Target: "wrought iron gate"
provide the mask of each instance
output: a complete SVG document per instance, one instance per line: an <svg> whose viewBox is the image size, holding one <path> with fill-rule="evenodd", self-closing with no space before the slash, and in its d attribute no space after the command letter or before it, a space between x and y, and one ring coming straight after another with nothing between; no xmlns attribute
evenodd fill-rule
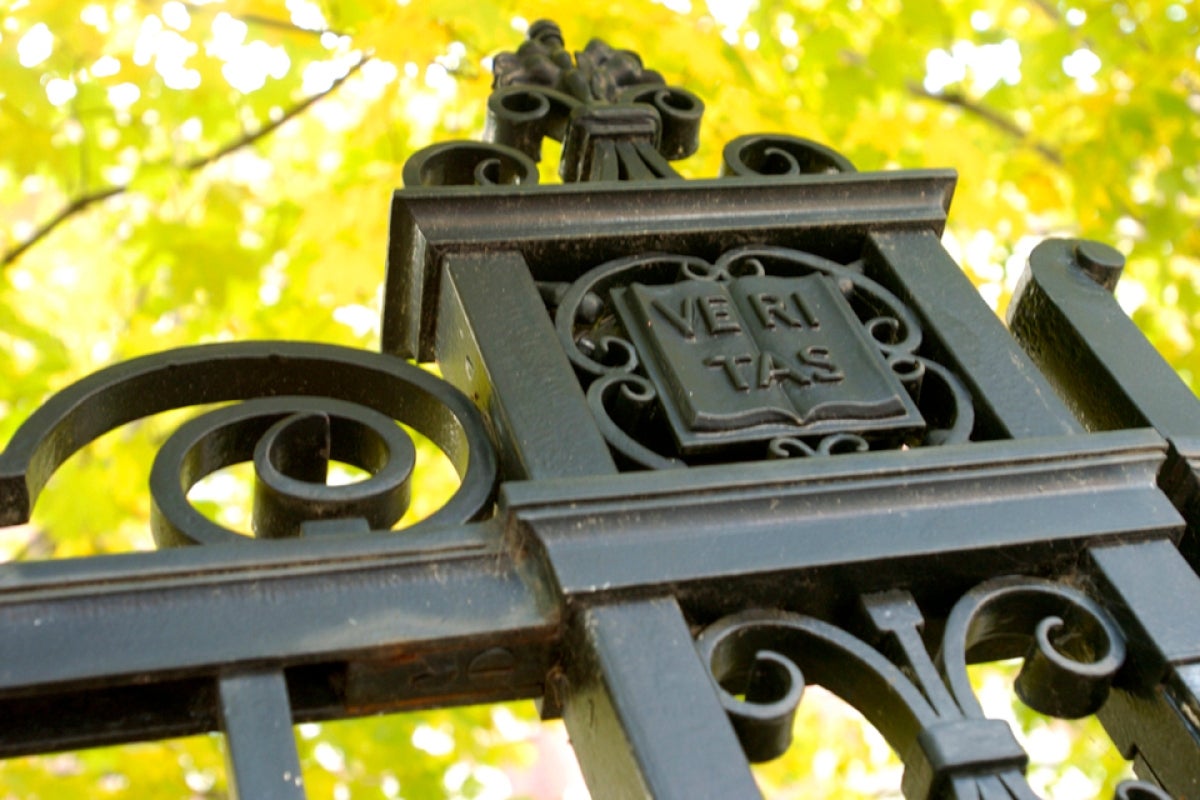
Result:
<svg viewBox="0 0 1200 800"><path fill-rule="evenodd" d="M23 522L56 466L105 431L169 408L232 401L182 426L159 451L151 476L156 552L0 567L0 753L11 755L218 730L227 737L232 782L241 798L303 797L293 723L431 706L537 697L546 716L563 716L595 797L757 797L748 764L786 751L804 684L823 685L863 712L903 760L908 798L1029 797L1025 755L1005 723L985 718L965 674L970 662L1023 656L1017 691L1033 709L1065 718L1096 714L1143 780L1123 785L1122 798L1200 797L1200 407L1112 300L1122 257L1094 241L1048 241L1035 250L1005 329L939 244L956 177L949 171L858 172L841 154L797 137L753 134L729 143L720 180L681 181L669 163L696 150L702 101L597 40L572 57L554 25L538 22L518 52L498 57L486 141L438 144L411 158L392 208L382 354L308 343L252 342L195 347L137 359L103 370L56 395L25 423L0 457L0 524ZM241 460L255 463L257 540L210 523L187 502L187 490L208 473ZM439 512L402 534L386 534L408 505L413 446L396 419L434 440L457 467L462 485ZM543 138L562 140L561 185L535 186ZM349 487L323 484L329 457L363 466L372 477ZM408 364L411 357L440 364L444 381Z"/></svg>

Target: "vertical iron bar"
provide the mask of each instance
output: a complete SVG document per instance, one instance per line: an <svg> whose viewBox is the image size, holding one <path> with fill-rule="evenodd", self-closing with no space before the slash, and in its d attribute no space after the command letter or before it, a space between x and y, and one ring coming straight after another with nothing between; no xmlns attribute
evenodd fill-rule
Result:
<svg viewBox="0 0 1200 800"><path fill-rule="evenodd" d="M517 252L446 255L436 335L437 356L445 377L473 398L488 415L498 440L501 462L505 475L512 479L600 475L617 471L614 462L589 410L579 382L563 350L523 257Z"/></svg>
<svg viewBox="0 0 1200 800"><path fill-rule="evenodd" d="M972 393L981 418L976 424L990 420L1001 429L989 432L992 438L1020 438L1084 433L1084 429L1057 395L942 246L939 237L929 229L913 232L875 232L869 235L867 248L868 274L889 288L918 315L926 332L937 332L945 349L946 365L962 379Z"/></svg>
<svg viewBox="0 0 1200 800"><path fill-rule="evenodd" d="M1150 426L1170 440L1200 435L1200 406L1192 392L1123 311L1113 294L1124 260L1120 253L1106 246L1083 240L1050 240L1039 245L1030 256L1026 272L1008 311L1013 333L1055 385L1078 407L1092 430ZM1107 264L1097 265L1098 257L1106 257Z"/></svg>
<svg viewBox="0 0 1200 800"><path fill-rule="evenodd" d="M221 676L219 683L221 725L226 737L226 756L228 779L233 798L244 800L304 800L305 794L292 725L292 717L285 678L280 670L256 671Z"/></svg>
<svg viewBox="0 0 1200 800"><path fill-rule="evenodd" d="M1159 483L1189 520L1189 532L1179 547L1193 566L1200 567L1200 403L1122 309L1113 294L1124 266L1124 257L1112 247L1085 240L1047 240L1032 251L1026 271L1008 310L1012 332L1055 386L1071 403L1091 430L1151 426L1171 442L1173 453Z"/></svg>
<svg viewBox="0 0 1200 800"><path fill-rule="evenodd" d="M1139 776L1154 779L1174 797L1200 797L1200 651L1200 619L1195 612L1200 606L1200 580L1171 541L1161 540L1134 544L1092 548L1089 552L1100 589L1121 624L1127 639L1129 660L1111 697L1097 715L1124 756L1134 759Z"/></svg>
<svg viewBox="0 0 1200 800"><path fill-rule="evenodd" d="M696 651L690 630L674 598L604 604L584 609L577 616L572 633L563 715L590 790L596 799L641 797L687 800L704 797L734 799L761 797L732 727L714 692L711 678Z"/></svg>

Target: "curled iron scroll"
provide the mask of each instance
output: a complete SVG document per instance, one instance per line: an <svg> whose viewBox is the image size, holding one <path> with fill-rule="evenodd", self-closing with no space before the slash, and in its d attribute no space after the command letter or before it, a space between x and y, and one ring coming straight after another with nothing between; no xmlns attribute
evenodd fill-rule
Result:
<svg viewBox="0 0 1200 800"><path fill-rule="evenodd" d="M1075 588L1035 578L1012 576L986 581L965 594L954 606L945 622L939 663L935 664L921 631L924 621L915 600L908 592L897 590L862 597L865 611L875 635L870 643L825 621L781 610L746 611L721 619L702 631L695 644L713 679L720 700L750 761L764 761L781 755L790 745L793 716L806 684L822 685L862 713L878 730L905 764L904 791L907 797L975 796L1025 798L1033 796L1022 775L1028 758L1004 722L986 718L968 680L967 663L1021 656L1026 657L1017 684L1018 695L1037 711L1069 719L1097 712L1124 658L1124 642L1119 628L1100 605ZM1128 783L1119 788L1116 797L1143 800L1163 796L1149 783Z"/></svg>
<svg viewBox="0 0 1200 800"><path fill-rule="evenodd" d="M809 174L832 174L857 172L854 166L847 158L831 148L811 140L783 134L748 134L730 141L724 148L721 177L750 176L783 176Z"/></svg>
<svg viewBox="0 0 1200 800"><path fill-rule="evenodd" d="M1172 796L1161 788L1147 781L1137 780L1127 780L1118 785L1114 793L1114 800L1172 800Z"/></svg>
<svg viewBox="0 0 1200 800"><path fill-rule="evenodd" d="M407 502L407 474L411 469L406 436L394 423L403 422L435 443L448 457L462 480L457 493L426 522L457 523L477 518L489 510L497 474L496 458L478 410L453 386L396 357L322 344L290 342L245 342L189 347L134 359L97 372L56 394L22 425L0 457L0 525L26 523L37 497L56 469L73 453L110 430L144 417L193 405L239 401L252 402L210 413L188 424L165 447L152 477L157 532L164 544L233 541L245 538L207 522L186 503L186 489L206 472L255 454L259 435L267 436L258 453L263 468L258 475L270 494L262 518L278 521L262 535L295 535L303 521L352 516L380 525L388 525ZM320 439L327 424L335 436L346 435L351 444L334 444L316 459L340 456L376 473L372 478L351 487L326 487L316 483L312 465L300 463L305 449L295 443L315 433Z"/></svg>
<svg viewBox="0 0 1200 800"><path fill-rule="evenodd" d="M766 761L780 756L791 743L792 719L807 683L821 685L861 711L897 750L902 750L920 730L936 723L936 712L898 667L865 642L828 623L810 617L782 611L758 610L731 615L706 628L697 640L697 648L719 688L719 696L751 761Z"/></svg>
<svg viewBox="0 0 1200 800"><path fill-rule="evenodd" d="M488 114L484 137L488 141L516 149L535 161L540 161L542 141L546 138L563 141L570 113L581 105L579 100L559 91L546 87L517 84L495 89L488 99Z"/></svg>
<svg viewBox="0 0 1200 800"><path fill-rule="evenodd" d="M538 180L537 164L520 150L500 144L466 141L453 141L432 145L417 152L406 161L403 170L403 180L406 187L511 185L516 184L536 184Z"/></svg>
<svg viewBox="0 0 1200 800"><path fill-rule="evenodd" d="M955 606L947 620L940 657L942 671L959 706L981 715L982 711L967 678L966 665L972 661L1025 657L1015 688L1019 697L1035 711L1063 718L1077 718L1093 714L1103 705L1115 676L1125 659L1125 642L1119 628L1102 607L1078 590L1056 583L1025 578L1009 578L990 581L967 593Z"/></svg>
<svg viewBox="0 0 1200 800"><path fill-rule="evenodd" d="M637 367L637 350L618 329L608 327L615 318L609 302L612 288L636 282L649 285L670 284L711 269L707 262L696 257L661 253L651 253L608 262L592 269L569 286L559 302L554 321L559 340L573 365L590 378L616 373L630 373Z"/></svg>
<svg viewBox="0 0 1200 800"><path fill-rule="evenodd" d="M693 93L681 87L652 84L643 84L627 88L620 95L620 102L646 104L655 108L661 120L662 128L658 150L667 160L679 160L694 154L698 150L700 121L705 107L703 101Z"/></svg>
<svg viewBox="0 0 1200 800"><path fill-rule="evenodd" d="M208 520L189 503L186 492L202 478L231 464L252 460L256 478L252 527L259 538L286 538L300 535L306 523L330 519L358 519L375 529L391 527L407 510L416 451L410 438L388 416L363 406L334 399L288 396L252 400L211 411L181 426L160 449L151 472L151 528L159 545L234 542L238 535ZM328 460L336 459L370 471L369 479L337 487L325 484Z"/></svg>
<svg viewBox="0 0 1200 800"><path fill-rule="evenodd" d="M516 149L535 161L540 160L542 140L548 137L563 143L559 173L565 182L588 181L641 180L679 177L667 162L693 155L699 147L699 128L704 106L700 98L683 88L666 85L660 73L645 69L637 53L613 48L595 38L581 51L567 51L559 25L544 19L531 24L527 40L514 52L498 53L493 62L494 89L489 101L484 139Z"/></svg>
<svg viewBox="0 0 1200 800"><path fill-rule="evenodd" d="M668 469L686 466L682 460L662 455L627 433L626 429L639 427L631 418L650 416L654 414L657 392L652 383L636 374L618 372L603 377L592 383L587 392L587 400L598 425L620 462L632 464L639 469Z"/></svg>

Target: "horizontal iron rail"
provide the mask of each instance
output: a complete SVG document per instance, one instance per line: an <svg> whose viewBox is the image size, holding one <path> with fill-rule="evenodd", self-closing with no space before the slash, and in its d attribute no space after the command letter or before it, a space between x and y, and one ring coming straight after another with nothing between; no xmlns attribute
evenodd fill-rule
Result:
<svg viewBox="0 0 1200 800"><path fill-rule="evenodd" d="M664 250L714 256L736 244L767 240L781 246L841 249L846 252L821 252L825 257L857 257L863 235L874 230L943 230L957 176L953 170L912 170L898 173L864 173L787 177L766 182L753 178L730 178L681 182L527 186L407 188L393 200L382 335L384 351L432 361L435 309L440 287L442 257L451 252L520 251L537 279L571 280L570 267L581 270L630 253Z"/></svg>
<svg viewBox="0 0 1200 800"><path fill-rule="evenodd" d="M0 659L0 712L8 722L0 736L0 756L214 730L218 726L216 680L231 671L261 667L287 671L295 721L435 705L447 705L540 696L559 609L539 587L543 582L501 551L489 525L442 529L407 537L404 533L186 548L76 560L5 565L0 571L0 629L5 630Z"/></svg>
<svg viewBox="0 0 1200 800"><path fill-rule="evenodd" d="M853 586L859 592L886 589L898 583L950 597L989 575L1003 574L1006 562L1052 574L1068 571L1090 544L1155 537L1179 538L1185 522L1155 484L1166 455L1166 443L1152 431L1140 430L1082 436L1018 440L855 455L851 458L749 464L620 475L601 483L575 479L509 484L502 489L502 503L527 526L531 546L542 548L562 592L573 597L601 598L670 584L683 602L708 604L712 614L729 613L746 594L711 591L725 581L786 580L810 607L821 598L815 586ZM1020 560L1008 562L1002 552L1018 547Z"/></svg>
<svg viewBox="0 0 1200 800"><path fill-rule="evenodd" d="M773 603L825 614L854 594L903 582L935 608L981 579L1013 571L1071 574L1094 545L1179 537L1184 521L1156 486L1167 443L1145 430L865 454L831 460L776 462L609 476L604 482L567 478L505 484L498 516L491 522L419 531L187 548L88 559L12 564L0 568L0 711L10 722L0 734L0 756L218 730L221 678L259 670L283 672L295 722L423 707L542 697L576 609L672 591L693 624L704 624L764 590Z"/></svg>

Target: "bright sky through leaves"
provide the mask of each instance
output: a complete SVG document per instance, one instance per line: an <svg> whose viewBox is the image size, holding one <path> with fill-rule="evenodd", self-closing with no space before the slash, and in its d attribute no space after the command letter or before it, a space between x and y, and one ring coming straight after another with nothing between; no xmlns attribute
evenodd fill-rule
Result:
<svg viewBox="0 0 1200 800"><path fill-rule="evenodd" d="M1078 0L789 1L664 0L570 5L542 0L479 3L474 0L311 0L16 2L0 14L0 337L0 443L51 392L109 363L189 343L284 337L376 347L389 197L411 152L434 141L478 137L483 127L490 57L516 46L531 20L556 17L576 49L594 35L645 54L647 66L706 99L701 153L678 166L693 179L716 175L723 142L754 131L785 131L832 145L864 170L951 166L961 174L945 242L993 306L1002 310L1032 248L1047 235L1083 235L1117 245L1130 259L1117 298L1194 388L1200 381L1200 16L1197 2ZM451 797L505 782L478 764L516 763L529 754L534 727L508 738L486 709L466 718L441 713L358 729L307 725L300 736L311 796ZM147 547L145 471L169 425L162 421L119 431L71 462L39 504L33 525L0 531L0 555L50 558ZM225 791L218 752L192 744L163 746L127 775L99 755L71 756L67 777L46 767L7 764L0 787L20 774L63 795L97 796L98 776L109 774L113 797L178 797L182 784L201 797ZM823 742L801 736L806 763L771 765L764 780L806 797L849 796L802 780L814 765L869 794L886 750L863 740L849 755L825 754ZM1120 760L1056 729L1037 735L1074 751L1078 774L1039 763L1031 770L1049 797L1073 797L1116 776ZM831 731L835 723L815 717L810 730ZM209 498L229 497L221 478Z"/></svg>

